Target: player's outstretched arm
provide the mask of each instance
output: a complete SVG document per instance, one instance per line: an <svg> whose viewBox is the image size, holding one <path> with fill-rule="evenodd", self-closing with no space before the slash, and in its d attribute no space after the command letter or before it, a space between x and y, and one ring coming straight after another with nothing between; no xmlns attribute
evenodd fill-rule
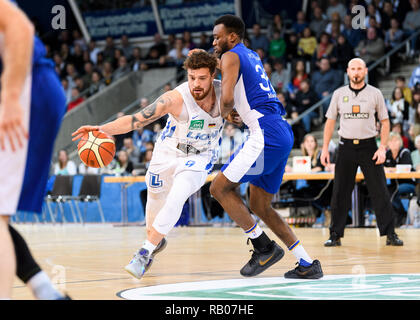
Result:
<svg viewBox="0 0 420 320"><path fill-rule="evenodd" d="M221 61L222 86L221 93L221 113L222 117L226 119L232 111L234 107L234 89L236 84L239 71L240 63L239 58L237 54L232 52L227 52L223 54Z"/></svg>
<svg viewBox="0 0 420 320"><path fill-rule="evenodd" d="M138 129L147 125L155 121L168 113L174 114L175 116L179 115L183 104L183 100L181 94L174 90L172 90L165 93L151 104L143 108L136 114L124 116L101 126L83 126L74 132L72 133L73 141L80 139L87 132L100 130L110 135L117 135L126 133L130 131Z"/></svg>

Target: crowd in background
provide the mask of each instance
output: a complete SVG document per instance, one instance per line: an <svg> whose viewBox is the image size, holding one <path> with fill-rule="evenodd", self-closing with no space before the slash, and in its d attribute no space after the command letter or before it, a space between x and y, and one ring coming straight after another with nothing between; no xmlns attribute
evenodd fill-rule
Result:
<svg viewBox="0 0 420 320"><path fill-rule="evenodd" d="M361 57L369 66L420 28L420 0L369 0L363 1L311 0L306 14L300 10L295 17L286 17L280 13L274 14L271 22L267 25L254 24L244 39L245 45L258 53L279 99L285 107L288 120L296 119L299 115L342 85L348 61L354 57ZM131 71L172 66L182 69L182 64L191 49L198 47L212 52L212 39L204 33L194 39L187 30L181 35L170 35L164 41L159 34L155 34L153 45L146 50L132 45L128 36L122 36L117 46L113 37L107 37L105 47L100 49L93 40L87 45L77 30L70 32L65 30L61 32L55 43L47 44L49 54L55 61L57 70L67 94L70 110L92 95ZM386 99L393 131L385 166L394 167L398 164L410 163L415 170L420 168L420 58L419 65L412 73L410 79L396 76L393 96ZM132 174L144 174L150 160L156 137L165 123L165 118L144 128L116 138L117 154L111 165L97 173ZM302 154L312 156L314 170L333 170L319 165L319 146L314 136L310 135L315 126L322 125L329 102L328 98L323 104L321 112L311 112L292 126L295 136L295 148L303 147ZM229 124L224 128L221 157L221 163L229 158L234 149L244 140L245 130ZM352 8L356 5L364 5L367 15L364 28L352 28ZM415 37L410 43L409 56L403 56L403 50L393 58L391 67L398 65L401 57L413 59L418 55L420 45ZM96 170L82 166L72 165L66 169L69 174ZM369 72L369 83L376 86L381 65L375 71ZM59 175L66 166L62 164L55 167L55 173ZM301 190L303 196L311 190L319 190L322 186ZM144 97L140 107L148 105L148 101ZM169 85L165 90L172 89Z"/></svg>

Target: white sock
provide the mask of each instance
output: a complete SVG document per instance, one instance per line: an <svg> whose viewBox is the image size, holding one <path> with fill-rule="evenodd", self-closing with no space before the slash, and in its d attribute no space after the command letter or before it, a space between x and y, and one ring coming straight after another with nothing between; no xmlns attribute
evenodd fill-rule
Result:
<svg viewBox="0 0 420 320"><path fill-rule="evenodd" d="M147 250L148 250L149 254L151 254L157 246L151 243L150 241L146 240L145 240L142 247L143 248Z"/></svg>
<svg viewBox="0 0 420 320"><path fill-rule="evenodd" d="M55 300L64 296L56 289L54 287L49 277L44 271L40 271L30 279L27 283L36 298L40 300Z"/></svg>
<svg viewBox="0 0 420 320"><path fill-rule="evenodd" d="M297 240L293 245L289 247L289 251L291 251L296 258L299 264L304 266L308 266L312 264L313 261L309 256L301 244L299 240Z"/></svg>
<svg viewBox="0 0 420 320"><path fill-rule="evenodd" d="M262 233L263 232L262 230L256 222L255 225L251 228L249 230L245 231L246 236L252 239L258 238Z"/></svg>

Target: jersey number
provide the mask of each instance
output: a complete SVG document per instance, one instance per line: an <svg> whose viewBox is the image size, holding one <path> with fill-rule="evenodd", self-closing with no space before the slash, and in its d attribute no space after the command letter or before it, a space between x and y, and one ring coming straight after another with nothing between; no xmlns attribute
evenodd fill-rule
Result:
<svg viewBox="0 0 420 320"><path fill-rule="evenodd" d="M260 74L260 76L264 81L259 83L260 88L265 91L272 92L274 92L275 91L271 84L271 83L264 69L258 64L254 66L256 67L255 68L256 72Z"/></svg>

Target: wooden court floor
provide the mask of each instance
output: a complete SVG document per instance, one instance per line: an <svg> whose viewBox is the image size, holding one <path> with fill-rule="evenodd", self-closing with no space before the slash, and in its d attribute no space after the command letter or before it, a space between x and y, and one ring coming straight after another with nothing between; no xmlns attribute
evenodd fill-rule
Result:
<svg viewBox="0 0 420 320"><path fill-rule="evenodd" d="M167 238L168 245L164 252L158 255L152 267L141 280L134 279L123 268L130 260L134 252L140 247L145 235L145 227L135 226L121 226L93 224L89 225L67 224L63 225L35 224L14 224L27 241L33 254L41 266L61 290L65 290L72 298L85 300L120 299L116 293L127 289L164 284L207 280L240 279L239 269L249 260L251 247L246 245L246 239L240 228L226 227L179 227L174 229ZM385 274L420 273L420 229L397 229L397 233L405 242L404 247L393 247L385 246L385 237L379 237L377 228L361 229L347 228L340 248L324 248L323 243L328 237L328 229L293 228L312 259L320 259L325 275L353 274L356 266L362 265L367 274ZM258 277L282 277L285 272L295 267L295 257L287 251L284 258ZM17 279L14 284L12 299L33 299L31 292ZM264 228L268 235L274 238L270 230Z"/></svg>

